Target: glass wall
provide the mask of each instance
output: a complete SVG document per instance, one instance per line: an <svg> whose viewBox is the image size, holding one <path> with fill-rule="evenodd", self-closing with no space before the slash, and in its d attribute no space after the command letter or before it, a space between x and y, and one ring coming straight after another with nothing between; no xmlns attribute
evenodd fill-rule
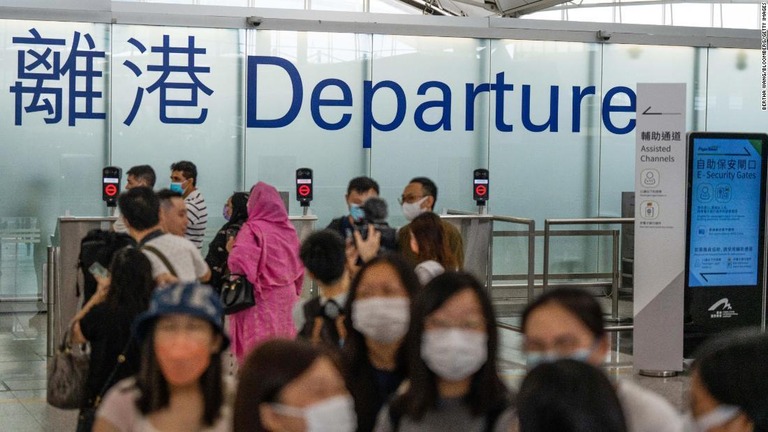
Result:
<svg viewBox="0 0 768 432"><path fill-rule="evenodd" d="M0 297L39 296L45 247L59 215L106 215L99 193L100 169L106 165L130 166L148 163L156 168L159 188L167 186L170 163L187 158L198 164L200 187L208 201L211 234L224 222L218 211L232 191L246 189L262 180L290 193L290 214L302 213L295 199L295 169L306 166L314 170L316 188L312 208L321 226L347 212L344 196L349 178L369 174L379 181L395 227L405 222L395 201L410 177L431 176L441 189L436 207L472 211L471 174L477 167L491 170L490 213L535 218L540 228L545 218L573 218L620 215L620 192L632 189L634 174L634 92L638 82L685 82L688 87L688 127L692 130L765 131L768 115L760 106L760 52L751 50L366 34L189 28L0 20L0 40L7 49L0 53L0 164L6 180L0 185L0 231L2 235ZM605 270L610 247L596 240L557 239L550 272ZM498 273L524 271L525 242L503 238L494 249Z"/></svg>

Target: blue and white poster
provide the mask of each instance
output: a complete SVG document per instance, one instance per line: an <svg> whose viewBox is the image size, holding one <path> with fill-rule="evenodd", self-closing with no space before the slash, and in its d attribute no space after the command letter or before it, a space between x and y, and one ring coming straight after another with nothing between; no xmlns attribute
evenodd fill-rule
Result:
<svg viewBox="0 0 768 432"><path fill-rule="evenodd" d="M693 139L692 156L689 263L689 287L718 287L755 286L758 282L761 221L760 216L762 196L762 162L763 142L758 139L736 138L713 138L702 137Z"/></svg>

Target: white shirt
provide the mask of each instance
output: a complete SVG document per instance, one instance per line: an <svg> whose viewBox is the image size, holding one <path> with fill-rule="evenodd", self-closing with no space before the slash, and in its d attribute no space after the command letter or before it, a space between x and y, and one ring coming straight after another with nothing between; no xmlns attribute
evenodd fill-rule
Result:
<svg viewBox="0 0 768 432"><path fill-rule="evenodd" d="M164 234L146 242L146 244L155 248L161 252L170 263L174 270L179 281L186 282L192 282L197 280L203 276L209 271L209 267L194 244L188 240L182 237L170 234ZM171 275L171 272L157 255L146 249L142 251L147 257L152 265L152 277L156 279L159 275L167 273Z"/></svg>
<svg viewBox="0 0 768 432"><path fill-rule="evenodd" d="M683 424L682 417L672 405L661 396L630 381L622 380L617 382L617 395L624 411L628 432L683 432Z"/></svg>
<svg viewBox="0 0 768 432"><path fill-rule="evenodd" d="M195 190L188 195L185 199L185 203L187 211L188 225L185 234L185 238L191 241L198 249L202 249L208 217L207 205L203 196L200 190Z"/></svg>

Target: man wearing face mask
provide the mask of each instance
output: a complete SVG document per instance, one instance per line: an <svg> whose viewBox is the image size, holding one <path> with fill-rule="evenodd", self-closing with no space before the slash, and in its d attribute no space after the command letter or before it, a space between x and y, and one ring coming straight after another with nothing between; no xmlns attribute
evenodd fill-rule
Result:
<svg viewBox="0 0 768 432"><path fill-rule="evenodd" d="M189 161L180 161L171 165L171 177L170 190L180 193L184 199L187 211L188 224L185 233L185 238L193 242L198 249L202 248L208 216L208 213L205 199L200 191L196 186L197 177L198 177L196 165Z"/></svg>
<svg viewBox="0 0 768 432"><path fill-rule="evenodd" d="M338 232L343 238L347 238L349 231L353 230L353 222L361 220L364 216L364 212L361 208L362 204L369 198L379 196L379 186L377 182L370 177L360 176L350 180L345 196L345 200L349 210L349 214L332 220L326 229L332 230Z"/></svg>
<svg viewBox="0 0 768 432"><path fill-rule="evenodd" d="M399 201L404 215L409 222L421 214L427 212L433 212L437 197L437 185L427 177L417 177L412 179L405 188ZM451 251L457 260L459 269L463 267L464 259L463 241L459 232L452 224L441 220L444 235L448 240ZM411 232L409 223L398 230L398 250L414 264L418 263L418 259L410 246Z"/></svg>

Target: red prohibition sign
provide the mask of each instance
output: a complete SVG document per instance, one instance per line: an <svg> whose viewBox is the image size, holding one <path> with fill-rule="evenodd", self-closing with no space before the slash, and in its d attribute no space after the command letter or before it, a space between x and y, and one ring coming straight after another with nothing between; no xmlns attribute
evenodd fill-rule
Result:
<svg viewBox="0 0 768 432"><path fill-rule="evenodd" d="M113 185L114 184L110 184L105 186L105 193L109 196L113 196L117 194L117 186Z"/></svg>
<svg viewBox="0 0 768 432"><path fill-rule="evenodd" d="M299 185L298 191L301 196L305 196L309 195L311 191L309 186L307 185L301 185L300 187Z"/></svg>
<svg viewBox="0 0 768 432"><path fill-rule="evenodd" d="M476 185L475 191L477 195L482 196L486 194L487 193L487 189L486 187L482 185L478 185L477 187Z"/></svg>

